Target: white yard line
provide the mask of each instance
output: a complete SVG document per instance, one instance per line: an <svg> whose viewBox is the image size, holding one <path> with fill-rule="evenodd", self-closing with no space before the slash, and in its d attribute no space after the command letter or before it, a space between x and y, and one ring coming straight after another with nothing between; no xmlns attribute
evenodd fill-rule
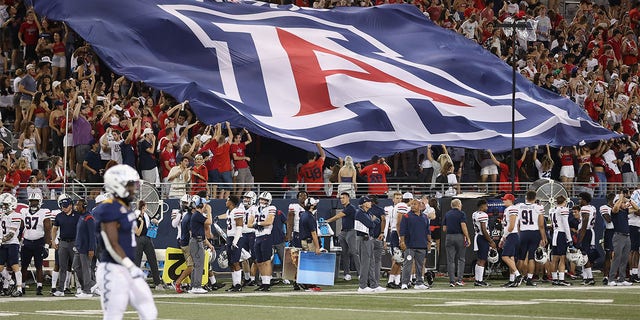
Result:
<svg viewBox="0 0 640 320"><path fill-rule="evenodd" d="M557 320L578 320L589 319L582 317L577 318L571 317L547 317L541 316L519 315L482 314L474 313L462 313L450 312L432 311L434 312L426 311L390 310L376 310L366 309L344 308L328 308L320 307L298 306L259 305L253 304L248 305L242 304L216 303L182 302L157 301L156 303L175 305L192 305L209 306L234 307L268 309L277 309L304 310L306 311L311 310L327 312L353 312L361 314L373 313L374 314L396 314L419 315L436 315L480 317L491 318L513 318L518 319L525 318L532 319L530 318ZM600 320L613 320L615 319L596 318Z"/></svg>

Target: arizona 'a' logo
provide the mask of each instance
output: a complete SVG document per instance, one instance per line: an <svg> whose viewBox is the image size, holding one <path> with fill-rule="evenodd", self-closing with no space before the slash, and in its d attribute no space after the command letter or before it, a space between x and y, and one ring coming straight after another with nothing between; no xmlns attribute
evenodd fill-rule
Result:
<svg viewBox="0 0 640 320"><path fill-rule="evenodd" d="M305 140L304 130L329 126L321 135L324 146L334 146L361 140L382 141L402 140L407 141L438 140L442 141L479 140L510 134L510 128L505 127L504 132L493 130L472 130L465 132L452 132L439 128L447 117L461 117L484 123L509 123L511 119L510 95L490 96L477 90L439 69L405 60L402 56L370 35L352 26L339 24L306 14L305 10L293 11L281 10L255 14L229 14L194 5L160 5L162 9L181 20L206 47L215 49L224 90L214 92L223 98L241 114L266 130L291 139ZM255 48L264 85L264 100L269 109L267 113L248 112L244 98L253 88L242 88L242 72L236 72L240 63L232 57L233 42L216 40L212 28L219 32L249 36ZM525 94L519 94L519 99L538 104L550 113L566 115L566 111L551 105L536 102ZM548 130L555 122L544 122L519 134L529 136ZM357 117L370 119L348 129L335 125ZM202 25L202 14L212 16L206 25ZM529 117L516 112L516 122ZM299 20L296 26L291 26L291 19ZM290 19L285 23L279 23L283 19ZM446 88L438 82L447 83Z"/></svg>

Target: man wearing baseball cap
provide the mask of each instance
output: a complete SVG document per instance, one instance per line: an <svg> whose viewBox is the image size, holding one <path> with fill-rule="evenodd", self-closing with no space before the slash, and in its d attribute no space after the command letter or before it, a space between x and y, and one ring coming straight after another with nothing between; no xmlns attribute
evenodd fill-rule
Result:
<svg viewBox="0 0 640 320"><path fill-rule="evenodd" d="M369 281L374 282L375 277L373 249L374 245L373 240L373 232L376 225L381 221L374 215L370 211L372 204L371 199L365 195L359 199L359 208L356 210L354 228L356 232L359 251L360 263L359 286L358 293L369 293L381 291L385 291L387 289L377 286L373 288L369 286Z"/></svg>
<svg viewBox="0 0 640 320"><path fill-rule="evenodd" d="M506 207L502 223L503 225L503 235L499 245L502 249L502 259L509 268L510 272L509 282L504 285L506 287L516 287L520 285L523 279L516 267L515 258L519 242L518 228L517 228L519 216L518 215L519 211L517 206L515 204L514 206L515 198L513 194L506 194L502 198L504 206Z"/></svg>
<svg viewBox="0 0 640 320"><path fill-rule="evenodd" d="M419 290L430 289L424 284L422 271L428 247L431 242L429 223L428 218L424 215L420 209L420 201L412 198L408 203L410 211L404 214L400 223L399 231L400 241L400 249L404 251L404 260L402 269L401 286L402 291L408 289L408 285L411 277L412 265L415 261L416 279L416 284L414 289Z"/></svg>

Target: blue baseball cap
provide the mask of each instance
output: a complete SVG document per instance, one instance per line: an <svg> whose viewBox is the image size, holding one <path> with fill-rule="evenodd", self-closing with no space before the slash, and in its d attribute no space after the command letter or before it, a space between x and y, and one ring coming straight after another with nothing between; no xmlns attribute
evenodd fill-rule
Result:
<svg viewBox="0 0 640 320"><path fill-rule="evenodd" d="M359 205L362 205L367 202L371 202L371 199L367 196L362 196L359 200Z"/></svg>

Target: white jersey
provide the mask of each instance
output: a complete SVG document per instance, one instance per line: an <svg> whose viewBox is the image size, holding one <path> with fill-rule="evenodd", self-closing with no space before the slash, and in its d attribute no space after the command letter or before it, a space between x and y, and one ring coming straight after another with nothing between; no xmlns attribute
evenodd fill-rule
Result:
<svg viewBox="0 0 640 320"><path fill-rule="evenodd" d="M258 210L258 208L256 205L252 205L248 207L243 204L240 206L244 207L244 211L243 230L243 234L246 233L254 233L255 229L251 228L248 225L250 215L251 216L255 216Z"/></svg>
<svg viewBox="0 0 640 320"><path fill-rule="evenodd" d="M507 207L504 212L504 218L502 222L503 226L503 237L506 237L505 238L510 234L514 233L518 233L519 210L517 205L512 205L508 207ZM516 217L515 226L514 224L513 229L510 233L509 231L510 223L510 219L511 215Z"/></svg>
<svg viewBox="0 0 640 320"><path fill-rule="evenodd" d="M39 240L45 236L44 221L47 219L51 219L52 216L50 210L43 208L41 208L32 214L29 208L23 208L20 213L22 218L24 222L24 232L23 230L24 239L31 240Z"/></svg>
<svg viewBox="0 0 640 320"><path fill-rule="evenodd" d="M288 211L289 213L293 212L294 216L293 227L293 232L299 232L299 228L300 214L305 211L303 207L298 203L293 203L289 205Z"/></svg>
<svg viewBox="0 0 640 320"><path fill-rule="evenodd" d="M489 235L488 222L488 213L481 211L477 211L472 214L472 218L475 232L474 239L474 251L479 251L478 240L480 238L484 238L482 230L483 228ZM485 227L482 228L482 223L485 223Z"/></svg>
<svg viewBox="0 0 640 320"><path fill-rule="evenodd" d="M570 230L568 219L569 218L570 210L568 207L558 207L553 210L550 210L552 225L553 225L554 233L552 245L555 246L557 245L557 237L558 233L564 233L567 241L571 239Z"/></svg>
<svg viewBox="0 0 640 320"><path fill-rule="evenodd" d="M538 221L540 215L544 216L544 207L540 205L533 203L525 203L519 205L519 219L520 231L538 231L540 226L539 227Z"/></svg>
<svg viewBox="0 0 640 320"><path fill-rule="evenodd" d="M628 219L629 226L640 227L640 216L634 213L629 213L628 216L629 221Z"/></svg>
<svg viewBox="0 0 640 320"><path fill-rule="evenodd" d="M236 233L236 228L239 227L243 227L243 224L237 225L236 224L236 219L240 218L244 219L244 211L242 207L243 206L241 206L231 210L231 211L227 210L227 237L234 237Z"/></svg>
<svg viewBox="0 0 640 320"><path fill-rule="evenodd" d="M481 211L477 211L472 214L472 218L474 226L474 230L477 237L479 235L481 236L483 234L482 229L483 229L481 224L485 222L485 226L484 229L486 230L487 234L489 234L488 223L488 214L485 212Z"/></svg>
<svg viewBox="0 0 640 320"><path fill-rule="evenodd" d="M602 216L606 215L610 215L608 216L611 217L611 212L612 208L610 206L606 205L602 205L599 209L599 211ZM605 227L607 229L614 229L614 226L612 221L607 223L605 219L606 224Z"/></svg>
<svg viewBox="0 0 640 320"><path fill-rule="evenodd" d="M276 206L270 205L265 207L258 207L253 214L254 218L254 222L263 222L267 220L270 215L274 217L277 211ZM274 224L268 225L270 226L266 226L260 231L255 229L256 237L267 235L270 235Z"/></svg>
<svg viewBox="0 0 640 320"><path fill-rule="evenodd" d="M408 213L410 211L408 206L407 203L401 202L395 205L394 204L393 215L394 222L391 226L391 230L393 231L397 231L397 223L399 215L403 215Z"/></svg>
<svg viewBox="0 0 640 320"><path fill-rule="evenodd" d="M396 231L396 227L397 217L393 214L394 212L394 206L391 205L389 206L384 207L385 216L386 226L385 232L390 231Z"/></svg>
<svg viewBox="0 0 640 320"><path fill-rule="evenodd" d="M2 244L19 244L18 236L20 227L21 226L22 218L21 214L13 211L9 214L1 214L2 216L0 219L0 231L2 234L2 238L11 233L13 233L13 235L10 239L6 241L2 241Z"/></svg>
<svg viewBox="0 0 640 320"><path fill-rule="evenodd" d="M587 222L587 226L586 229L589 230L593 230L595 225L596 217L596 208L591 205L581 206L580 212L581 220L578 226L578 230L582 230L582 225L585 221L582 217L583 215L588 214Z"/></svg>
<svg viewBox="0 0 640 320"><path fill-rule="evenodd" d="M52 222L53 222L58 214L62 212L61 211L60 209L55 209L57 210L52 210L50 213L50 218ZM57 244L59 243L60 231L60 230L59 227L54 238L55 243Z"/></svg>

